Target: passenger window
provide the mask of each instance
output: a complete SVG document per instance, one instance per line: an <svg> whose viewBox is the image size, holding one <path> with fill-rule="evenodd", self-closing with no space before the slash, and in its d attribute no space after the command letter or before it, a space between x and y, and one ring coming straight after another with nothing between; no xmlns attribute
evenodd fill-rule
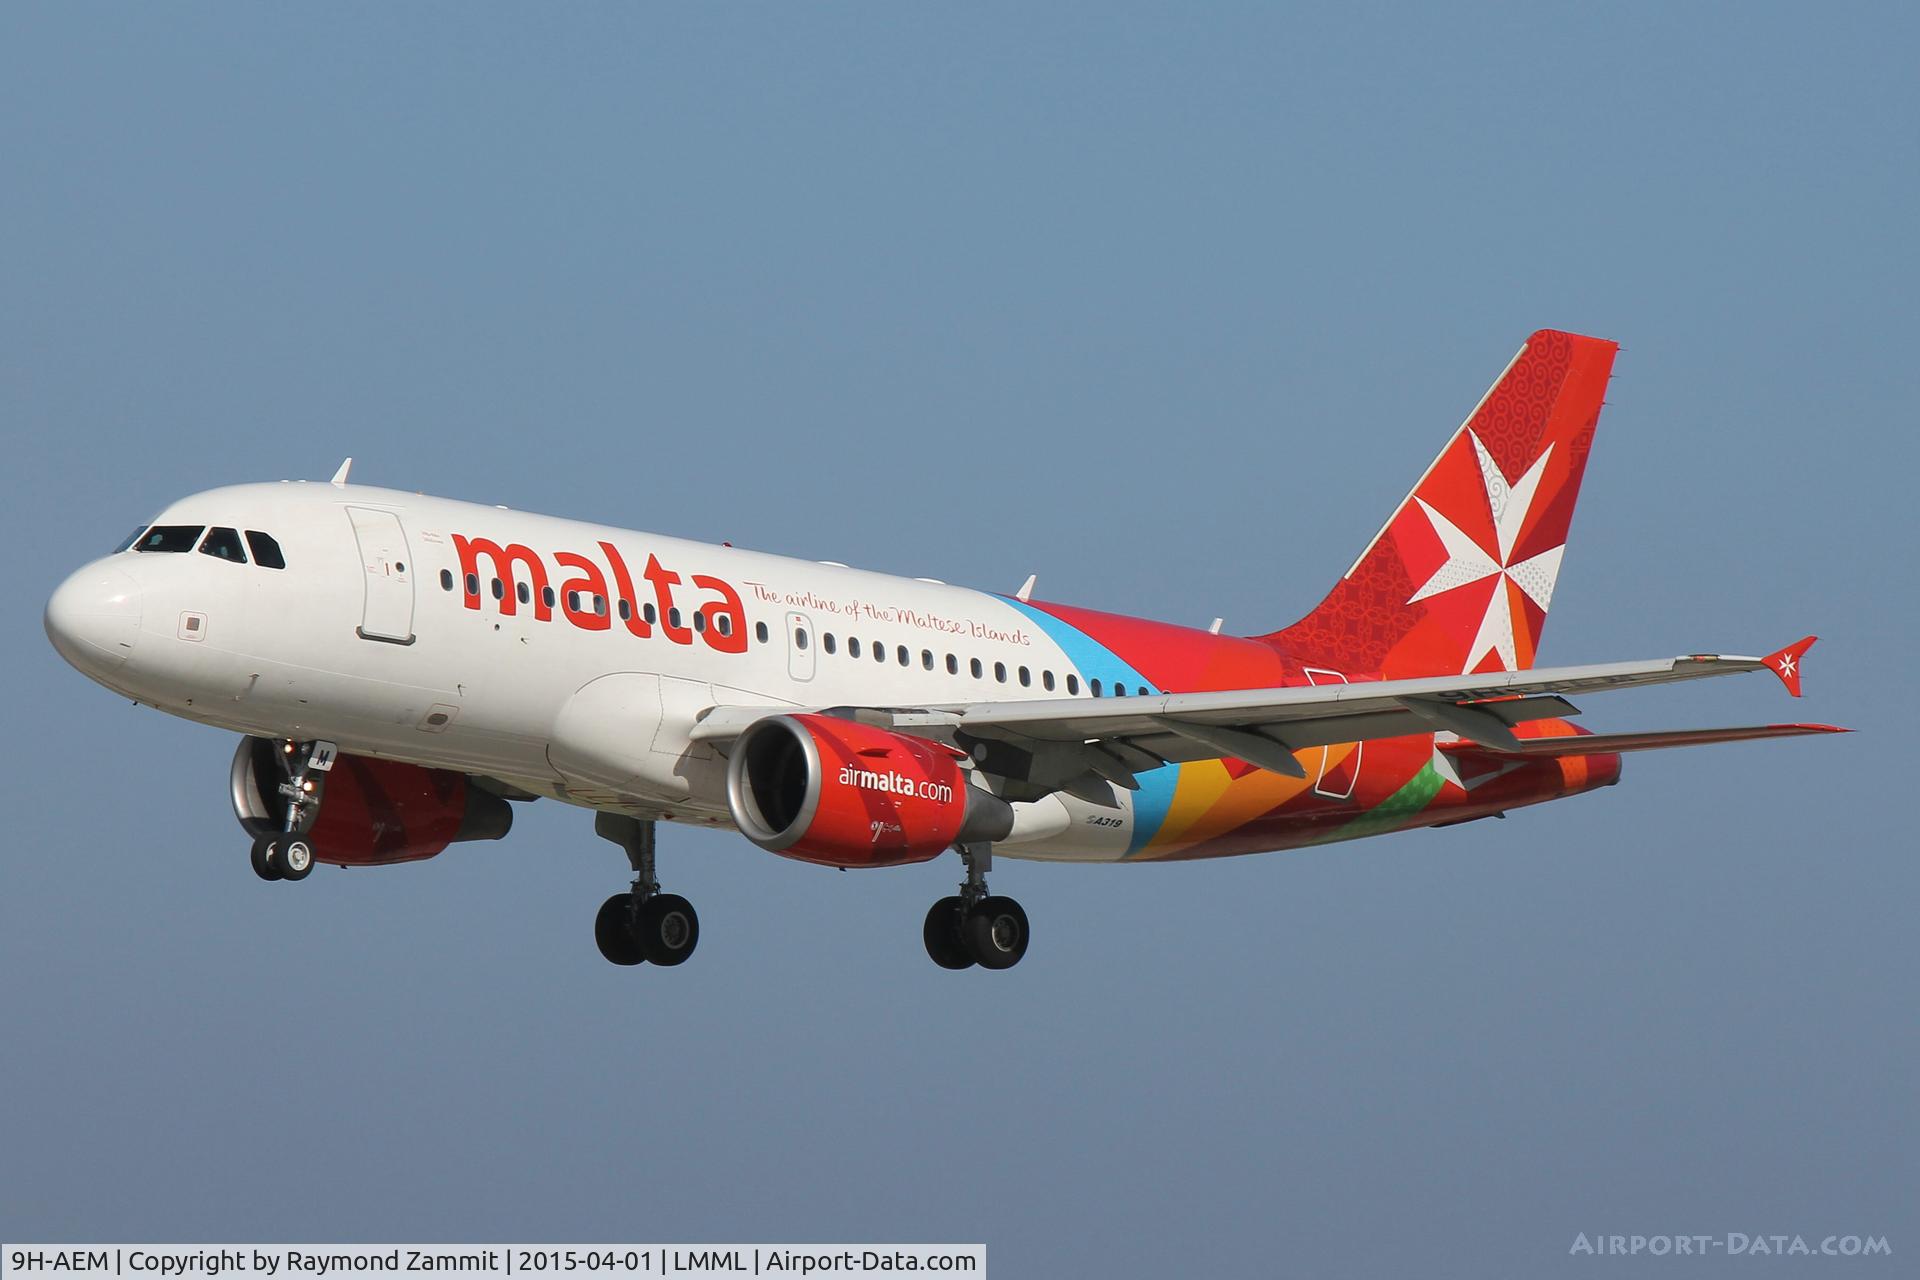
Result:
<svg viewBox="0 0 1920 1280"><path fill-rule="evenodd" d="M275 570L282 570L287 566L279 544L271 535L255 530L247 530L246 535L247 544L251 550L254 563L259 566Z"/></svg>
<svg viewBox="0 0 1920 1280"><path fill-rule="evenodd" d="M946 655L945 661L946 669L950 675L957 675L959 671L958 658L954 655L950 653Z"/></svg>
<svg viewBox="0 0 1920 1280"><path fill-rule="evenodd" d="M731 636L731 614L720 614L715 621L715 628L722 637Z"/></svg>
<svg viewBox="0 0 1920 1280"><path fill-rule="evenodd" d="M804 627L796 627L794 634L794 642L797 649L804 651L808 646L808 638L807 633Z"/></svg>
<svg viewBox="0 0 1920 1280"><path fill-rule="evenodd" d="M505 594L503 581L496 577L492 579L490 588L492 596L497 600L502 600Z"/></svg>
<svg viewBox="0 0 1920 1280"><path fill-rule="evenodd" d="M1049 670L1043 670L1042 675L1042 684L1044 689L1048 691L1053 691L1055 687L1055 681L1054 674Z"/></svg>
<svg viewBox="0 0 1920 1280"><path fill-rule="evenodd" d="M849 656L856 659L860 657L862 652L860 640L856 637L849 637L847 643L848 652Z"/></svg>
<svg viewBox="0 0 1920 1280"><path fill-rule="evenodd" d="M617 609L620 619L624 622L630 620L631 616L631 607L630 602L623 597L618 600Z"/></svg>
<svg viewBox="0 0 1920 1280"><path fill-rule="evenodd" d="M1097 698L1102 697L1102 683L1099 678L1094 678L1089 683L1089 690L1092 697Z"/></svg>
<svg viewBox="0 0 1920 1280"><path fill-rule="evenodd" d="M556 596L554 588L550 585L542 588L542 600L549 609L553 608L556 602Z"/></svg>
<svg viewBox="0 0 1920 1280"><path fill-rule="evenodd" d="M182 553L193 550L206 526L154 526L136 543L135 550L144 553Z"/></svg>
<svg viewBox="0 0 1920 1280"><path fill-rule="evenodd" d="M654 625L657 621L657 608L652 602L648 602L643 605L642 614L644 620L649 626Z"/></svg>
<svg viewBox="0 0 1920 1280"><path fill-rule="evenodd" d="M996 661L994 665L994 671L996 682L1005 683L1007 679L1007 670L1004 663Z"/></svg>
<svg viewBox="0 0 1920 1280"><path fill-rule="evenodd" d="M1076 674L1070 673L1065 677L1065 684L1067 692L1071 695L1078 695L1079 691L1079 682Z"/></svg>
<svg viewBox="0 0 1920 1280"><path fill-rule="evenodd" d="M580 602L580 594L576 591L568 591L566 598L566 609L570 614L582 612Z"/></svg>
<svg viewBox="0 0 1920 1280"><path fill-rule="evenodd" d="M970 660L969 666L971 674L974 678L978 679L983 677L983 666L981 660L976 657Z"/></svg>
<svg viewBox="0 0 1920 1280"><path fill-rule="evenodd" d="M454 585L454 578L451 570L443 569L440 573L439 578L444 591L452 592Z"/></svg>
<svg viewBox="0 0 1920 1280"><path fill-rule="evenodd" d="M906 646L902 645L897 647L896 655L898 664L903 667L910 666L910 653Z"/></svg>
<svg viewBox="0 0 1920 1280"><path fill-rule="evenodd" d="M523 605L530 605L532 596L530 585L525 582L518 582L516 586L516 596L519 603Z"/></svg>
<svg viewBox="0 0 1920 1280"><path fill-rule="evenodd" d="M706 629L706 614L700 610L696 610L693 615L692 620L692 629L698 633L704 633Z"/></svg>
<svg viewBox="0 0 1920 1280"><path fill-rule="evenodd" d="M1025 665L1018 668L1017 674L1019 684L1024 687L1030 687L1031 683L1031 677L1029 669Z"/></svg>
<svg viewBox="0 0 1920 1280"><path fill-rule="evenodd" d="M821 639L823 650L826 654L831 655L836 652L836 640L833 633L823 633Z"/></svg>
<svg viewBox="0 0 1920 1280"><path fill-rule="evenodd" d="M465 595L476 597L480 594L477 575L470 573L464 576Z"/></svg>
<svg viewBox="0 0 1920 1280"><path fill-rule="evenodd" d="M887 660L887 653L885 645L879 642L875 642L872 646L872 654L875 661L883 663Z"/></svg>
<svg viewBox="0 0 1920 1280"><path fill-rule="evenodd" d="M930 671L935 670L935 660L932 651L928 650L923 650L921 654L921 658L923 669Z"/></svg>
<svg viewBox="0 0 1920 1280"><path fill-rule="evenodd" d="M608 612L608 603L605 597L596 594L592 597L594 615L604 617Z"/></svg>
<svg viewBox="0 0 1920 1280"><path fill-rule="evenodd" d="M215 527L209 532L199 548L201 553L234 563L246 564L246 557L238 530L225 527Z"/></svg>
<svg viewBox="0 0 1920 1280"><path fill-rule="evenodd" d="M113 554L118 554L129 550L141 537L147 530L147 525L139 526L126 538L114 548Z"/></svg>
<svg viewBox="0 0 1920 1280"><path fill-rule="evenodd" d="M769 638L769 634L767 626L764 622L757 622L755 628L755 632L757 640L762 643L766 643Z"/></svg>
<svg viewBox="0 0 1920 1280"><path fill-rule="evenodd" d="M668 624L671 629L680 629L682 624L681 617L681 612L678 607L673 607L668 610Z"/></svg>
<svg viewBox="0 0 1920 1280"><path fill-rule="evenodd" d="M1122 683L1116 683L1113 690L1113 696L1118 697L1123 697L1127 696L1127 687Z"/></svg>

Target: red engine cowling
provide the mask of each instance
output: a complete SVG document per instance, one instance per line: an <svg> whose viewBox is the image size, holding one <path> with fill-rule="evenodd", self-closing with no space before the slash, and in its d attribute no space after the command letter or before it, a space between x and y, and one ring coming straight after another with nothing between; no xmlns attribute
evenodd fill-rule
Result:
<svg viewBox="0 0 1920 1280"><path fill-rule="evenodd" d="M512 826L512 808L504 799L474 787L463 773L341 753L325 779L318 816L307 834L317 861L337 865L379 865L431 858L454 842L503 838ZM234 758L232 789L236 814L251 836L278 831L284 802L276 793L282 779L278 742L250 737L242 742Z"/></svg>
<svg viewBox="0 0 1920 1280"><path fill-rule="evenodd" d="M1003 800L968 783L955 752L941 744L845 719L811 713L768 717L752 724L735 743L728 769L729 806L736 826L755 844L784 856L833 867L893 866L929 860L959 842L1002 840L1012 828L1013 812Z"/></svg>

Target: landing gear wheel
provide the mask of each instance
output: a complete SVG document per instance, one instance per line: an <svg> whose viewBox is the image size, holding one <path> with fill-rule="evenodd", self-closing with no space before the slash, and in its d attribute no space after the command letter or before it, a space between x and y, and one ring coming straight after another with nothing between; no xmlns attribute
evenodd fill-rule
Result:
<svg viewBox="0 0 1920 1280"><path fill-rule="evenodd" d="M296 838L287 840L281 844L273 856L273 861L282 879L296 882L305 879L313 869L314 857L312 847L306 840Z"/></svg>
<svg viewBox="0 0 1920 1280"><path fill-rule="evenodd" d="M1025 912L1015 900L1001 896L988 896L978 901L965 916L962 932L968 951L983 968L994 970L1008 969L1017 964L1026 952L1028 943L1028 922Z"/></svg>
<svg viewBox="0 0 1920 1280"><path fill-rule="evenodd" d="M610 897L600 909L596 917L594 929L595 941L603 957L615 965L634 966L643 963L646 958L633 928L634 914L632 894L622 893Z"/></svg>
<svg viewBox="0 0 1920 1280"><path fill-rule="evenodd" d="M959 896L949 896L936 901L928 911L923 929L923 940L929 956L940 967L951 970L959 970L974 966L975 960L963 936L964 908Z"/></svg>
<svg viewBox="0 0 1920 1280"><path fill-rule="evenodd" d="M275 853L276 837L264 835L255 838L252 846L250 858L252 868L258 877L267 881L277 881L283 878Z"/></svg>
<svg viewBox="0 0 1920 1280"><path fill-rule="evenodd" d="M642 903L636 915L634 930L646 959L659 966L673 966L683 963L693 953L699 937L698 917L691 905L684 897L672 894L655 894Z"/></svg>
<svg viewBox="0 0 1920 1280"><path fill-rule="evenodd" d="M699 939L698 915L684 897L661 893L655 870L655 821L604 811L595 816L595 833L621 846L635 875L630 892L607 900L596 919L595 938L603 955L615 964L636 965L646 961L665 967L678 966L691 956Z"/></svg>

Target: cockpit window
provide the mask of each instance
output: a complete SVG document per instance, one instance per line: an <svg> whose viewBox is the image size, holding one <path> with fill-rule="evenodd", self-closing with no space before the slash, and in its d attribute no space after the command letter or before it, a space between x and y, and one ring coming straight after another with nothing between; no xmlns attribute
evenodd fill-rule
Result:
<svg viewBox="0 0 1920 1280"><path fill-rule="evenodd" d="M227 527L214 527L199 547L200 553L236 563L246 564L246 556L238 531Z"/></svg>
<svg viewBox="0 0 1920 1280"><path fill-rule="evenodd" d="M136 528L133 532L114 548L113 554L119 554L129 550L141 537L147 530L147 526L143 525Z"/></svg>
<svg viewBox="0 0 1920 1280"><path fill-rule="evenodd" d="M262 567L278 570L286 568L286 563L279 544L273 537L260 531L248 530L246 534L247 545L252 549L254 562Z"/></svg>
<svg viewBox="0 0 1920 1280"><path fill-rule="evenodd" d="M184 553L193 549L205 527L201 526L172 526L156 525L149 529L135 544L135 550L142 552Z"/></svg>

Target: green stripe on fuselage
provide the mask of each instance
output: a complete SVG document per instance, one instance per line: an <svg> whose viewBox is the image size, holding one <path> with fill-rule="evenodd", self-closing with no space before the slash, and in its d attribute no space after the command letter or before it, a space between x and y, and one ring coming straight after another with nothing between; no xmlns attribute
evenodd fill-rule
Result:
<svg viewBox="0 0 1920 1280"><path fill-rule="evenodd" d="M1430 761L1405 785L1372 809L1330 832L1307 843L1318 844L1366 837L1398 829L1408 824L1408 820L1423 812L1444 785L1444 780Z"/></svg>

